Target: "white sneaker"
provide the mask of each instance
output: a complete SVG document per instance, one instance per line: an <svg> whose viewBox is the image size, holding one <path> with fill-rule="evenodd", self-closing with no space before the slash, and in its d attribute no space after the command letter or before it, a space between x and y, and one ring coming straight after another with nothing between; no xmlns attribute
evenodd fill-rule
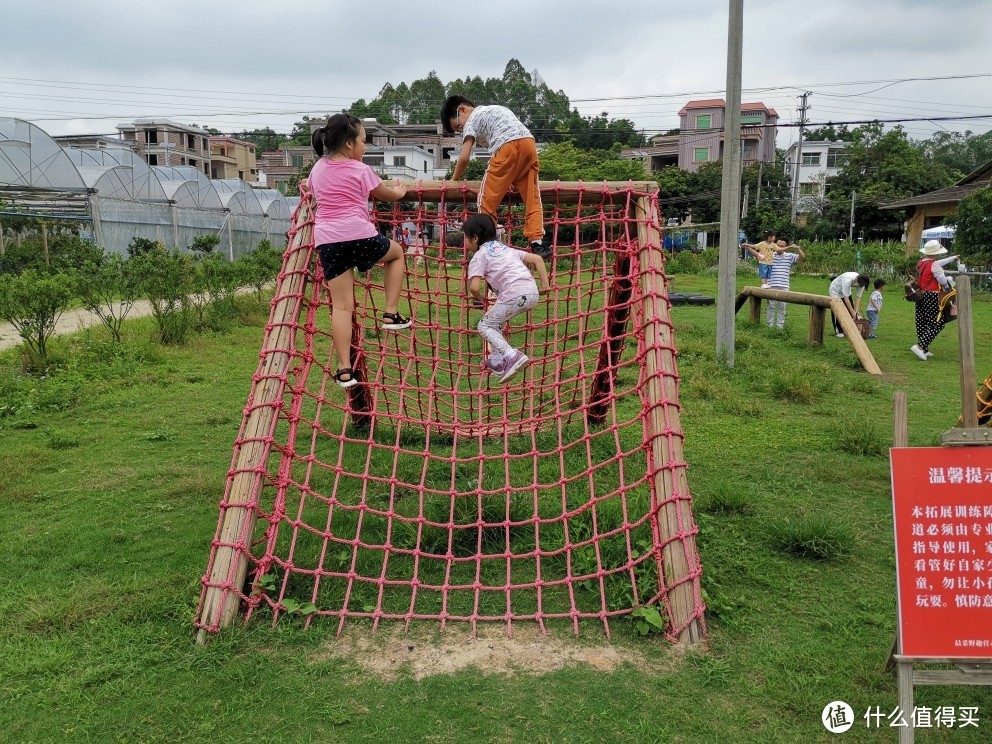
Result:
<svg viewBox="0 0 992 744"><path fill-rule="evenodd" d="M926 361L927 359L927 353L922 350L918 345L913 345L910 350L921 360Z"/></svg>

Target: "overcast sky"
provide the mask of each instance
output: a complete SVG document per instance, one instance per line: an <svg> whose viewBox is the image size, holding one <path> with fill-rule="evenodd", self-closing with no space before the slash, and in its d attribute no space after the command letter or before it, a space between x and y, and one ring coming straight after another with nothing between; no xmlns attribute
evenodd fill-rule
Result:
<svg viewBox="0 0 992 744"><path fill-rule="evenodd" d="M564 91L582 114L629 118L649 134L679 125L676 113L687 100L725 96L729 0L647 0L638 4L579 0L502 0L494 4L426 4L408 1L279 3L250 0L139 2L131 0L5 2L3 42L0 46L0 115L28 119L52 135L87 132L115 133L115 124L151 115L233 131L265 125L286 133L302 115L334 112L360 98L373 99L384 83L410 83L434 70L443 82L467 76L498 77L512 57L554 89ZM797 121L798 94L811 90L809 120L814 124L875 118L963 117L987 115L991 118L904 124L912 138L925 138L937 128L982 133L992 129L992 0L744 0L743 102L759 101L778 110L781 124ZM778 147L787 147L796 134L786 127L779 132Z"/></svg>

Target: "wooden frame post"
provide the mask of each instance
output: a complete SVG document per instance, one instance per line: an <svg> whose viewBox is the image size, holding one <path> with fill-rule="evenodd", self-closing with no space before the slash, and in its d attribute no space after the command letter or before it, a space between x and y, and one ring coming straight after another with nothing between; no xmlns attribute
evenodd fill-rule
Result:
<svg viewBox="0 0 992 744"><path fill-rule="evenodd" d="M823 346L824 338L825 321L826 309L822 307L811 305L810 310L809 322L807 340L807 347L810 348Z"/></svg>
<svg viewBox="0 0 992 744"><path fill-rule="evenodd" d="M806 293L752 286L742 288L734 307L739 311L745 302L750 302L750 319L755 322L760 322L760 307L761 299L773 300L795 304L811 306L808 346L817 346L823 344L824 315L827 308L832 310L863 367L869 374L880 375L882 372L841 299Z"/></svg>
<svg viewBox="0 0 992 744"><path fill-rule="evenodd" d="M677 386L669 307L664 295L664 275L658 216L648 197L639 197L635 205L641 270L639 279L645 328L645 370L648 382L647 393L651 407L649 416L645 418L646 440L650 440L654 477L654 492L661 505L658 516L658 536L663 545L660 581L672 587L668 592L669 608L675 626L683 628L678 637L679 644L692 644L703 639L703 622L694 612L701 592L699 581L699 563L684 467L667 467L662 464L684 463L682 436L667 436L665 432L681 431L677 401Z"/></svg>
<svg viewBox="0 0 992 744"><path fill-rule="evenodd" d="M276 420L277 406L284 393L286 372L293 358L296 323L303 306L311 251L305 247L311 242L312 202L305 200L300 203L296 221L297 229L289 246L263 346L262 357L249 397L250 409L240 437L243 443L236 454L229 488L221 508L221 516L216 539L217 545L208 573L197 621L202 626L197 641L203 643L206 637L204 628L224 628L236 616L248 567L248 553L256 521L255 509L262 487L264 466L270 454L270 439Z"/></svg>

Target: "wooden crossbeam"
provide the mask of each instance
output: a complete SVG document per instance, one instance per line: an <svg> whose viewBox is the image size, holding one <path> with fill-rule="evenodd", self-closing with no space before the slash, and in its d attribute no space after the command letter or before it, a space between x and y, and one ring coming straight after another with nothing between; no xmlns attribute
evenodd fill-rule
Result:
<svg viewBox="0 0 992 744"><path fill-rule="evenodd" d="M760 320L760 304L762 299L811 306L808 345L822 345L824 324L823 317L826 309L830 309L836 318L865 371L873 375L882 375L881 370L855 324L842 299L807 293L751 286L745 286L738 295L735 304L735 314L746 302L751 301L750 314L751 320Z"/></svg>

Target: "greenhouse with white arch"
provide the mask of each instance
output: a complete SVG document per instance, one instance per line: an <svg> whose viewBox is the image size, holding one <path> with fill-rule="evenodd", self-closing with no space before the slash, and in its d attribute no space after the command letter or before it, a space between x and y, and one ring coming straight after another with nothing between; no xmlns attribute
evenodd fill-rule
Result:
<svg viewBox="0 0 992 744"><path fill-rule="evenodd" d="M274 189L255 189L239 179L212 180L192 166L168 167L149 166L145 160L126 147L93 149L63 147L37 126L21 119L0 117L0 231L5 215L42 218L54 225L81 222L80 233L110 253L125 255L135 237L157 241L169 247L188 248L198 236L216 235L220 240L217 250L232 260L253 250L263 238L284 249L297 199L289 199Z"/></svg>

